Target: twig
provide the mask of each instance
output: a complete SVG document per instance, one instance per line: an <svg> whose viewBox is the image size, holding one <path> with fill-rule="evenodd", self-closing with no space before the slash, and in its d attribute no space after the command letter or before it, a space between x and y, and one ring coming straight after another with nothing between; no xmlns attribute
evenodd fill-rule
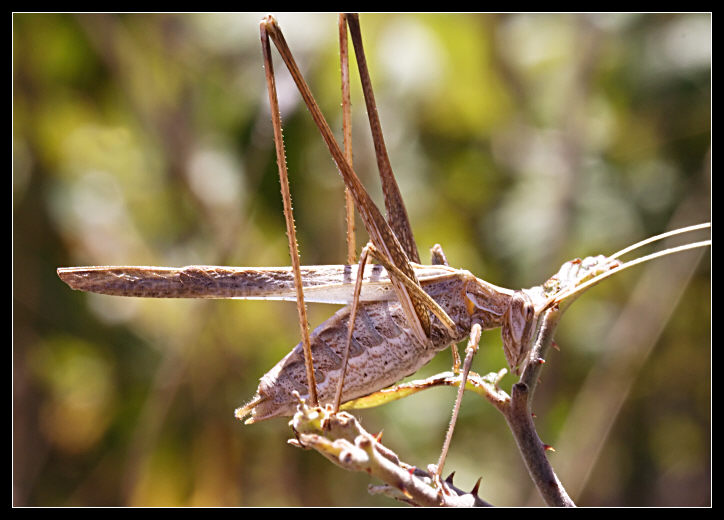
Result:
<svg viewBox="0 0 724 520"><path fill-rule="evenodd" d="M555 331L563 311L557 306L545 312L538 332L536 341L530 353L519 382L513 385L510 401L502 412L513 434L530 476L547 505L562 507L575 507L574 503L568 495L549 462L546 453L550 448L540 440L533 423L530 405L546 355L552 343Z"/></svg>
<svg viewBox="0 0 724 520"><path fill-rule="evenodd" d="M531 400L549 349L553 342L553 336L564 310L557 306L546 311L542 318L540 327L536 335L536 340L529 354L524 368L521 375L519 382L527 386Z"/></svg>
<svg viewBox="0 0 724 520"><path fill-rule="evenodd" d="M513 387L510 404L507 411L504 415L514 436L520 452L530 475L545 502L549 505L559 507L576 507L568 495L549 462L545 452L550 448L542 443L536 432L529 406L529 389L524 383L518 382Z"/></svg>
<svg viewBox="0 0 724 520"><path fill-rule="evenodd" d="M472 492L467 493L452 486L451 479L442 482L429 473L402 462L396 454L381 444L377 437L365 431L355 417L345 412L333 413L332 408L309 407L302 400L291 424L297 438L289 443L303 448L314 449L345 470L365 472L382 480L387 485L370 487L370 492L383 493L411 504L422 506L442 506L455 507L488 506L491 505L477 496L477 484Z"/></svg>

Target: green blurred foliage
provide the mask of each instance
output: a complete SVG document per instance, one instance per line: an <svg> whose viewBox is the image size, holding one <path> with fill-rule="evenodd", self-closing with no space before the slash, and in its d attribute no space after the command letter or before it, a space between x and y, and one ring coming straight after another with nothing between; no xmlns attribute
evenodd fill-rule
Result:
<svg viewBox="0 0 724 520"><path fill-rule="evenodd" d="M72 293L55 275L56 267L69 265L288 265L287 251L257 27L262 14L108 15L17 14L13 16L13 383L14 383L14 503L17 505L391 505L387 499L368 495L366 475L347 473L284 442L291 434L282 419L245 427L233 418L233 410L253 395L258 379L298 341L294 306L283 302L153 301ZM361 15L361 25L389 151L422 254L439 241L453 266L460 266L495 284L518 289L543 282L565 259L613 251L670 227L710 220L711 15ZM573 497L580 505L706 505L711 502L710 253L705 254L681 298L664 302L674 315L653 338L642 362L614 364L605 345L615 324L627 312L635 325L625 333L634 336L647 320L647 305L626 306L643 268L610 279L575 303L557 333L561 351L547 361L535 406L540 436L558 450L550 456L564 483L578 487ZM278 84L303 264L342 263L345 249L341 180L278 58ZM486 402L472 397L465 400L448 462L458 485L469 489L482 474L481 496L500 506L539 503L503 419ZM359 415L370 432L384 429L384 441L405 460L423 467L437 458L455 392L437 389ZM279 14L279 22L333 128L341 128L337 28L335 15ZM382 205L357 74L353 73L355 167ZM505 366L497 330L483 335L483 346L473 369L485 373ZM603 430L592 419L570 423L577 408L593 412L613 409ZM580 458L565 439L601 441L603 450ZM333 306L311 305L310 322L315 327L334 312ZM607 387L591 397L581 391L596 373ZM671 282L667 273L656 282L643 301L660 304L657 288ZM450 357L444 352L423 373L449 369ZM697 265L698 254L680 255L689 266ZM647 347L617 345L624 353Z"/></svg>

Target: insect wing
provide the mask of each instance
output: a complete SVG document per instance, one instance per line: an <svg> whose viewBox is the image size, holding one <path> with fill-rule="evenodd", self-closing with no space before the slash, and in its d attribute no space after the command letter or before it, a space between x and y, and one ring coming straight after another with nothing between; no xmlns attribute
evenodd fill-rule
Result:
<svg viewBox="0 0 724 520"><path fill-rule="evenodd" d="M178 268L135 266L92 266L58 268L58 276L73 289L107 295L155 298L224 298L278 300L295 301L296 297L291 267L260 267L187 266ZM301 268L305 299L312 302L339 304L351 303L358 266L354 265L324 265L320 266L305 266ZM384 268L378 265L368 265L365 271L360 299L364 301L380 301L393 299L395 295L389 276ZM422 282L456 274L455 269L439 266L415 266L416 275Z"/></svg>

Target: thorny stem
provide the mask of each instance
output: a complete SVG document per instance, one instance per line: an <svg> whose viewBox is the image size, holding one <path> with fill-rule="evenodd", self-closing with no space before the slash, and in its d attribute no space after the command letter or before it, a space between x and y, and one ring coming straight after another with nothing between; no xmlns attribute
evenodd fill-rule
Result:
<svg viewBox="0 0 724 520"><path fill-rule="evenodd" d="M562 314L561 308L557 306L545 312L542 318L542 322L536 335L536 340L529 354L519 382L525 384L529 389L530 398L532 399L544 363L549 349L553 342L554 333Z"/></svg>
<svg viewBox="0 0 724 520"><path fill-rule="evenodd" d="M529 405L530 395L528 387L523 382L518 382L513 386L510 404L504 415L512 432L530 475L545 502L550 506L561 507L575 507L574 503L570 498L553 470L546 455L546 447L541 441L537 434L532 418Z"/></svg>
<svg viewBox="0 0 724 520"><path fill-rule="evenodd" d="M370 488L371 492L381 493L414 505L427 506L451 506L466 507L491 505L477 496L477 484L472 492L466 493L452 485L452 478L441 483L443 489L434 485L435 479L433 475L401 461L397 455L380 443L378 437L367 432L352 415L343 412L333 413L331 408L310 407L302 402L291 423L296 435L296 440L289 442L300 447L314 449L339 466L350 471L365 472L380 479L387 484Z"/></svg>
<svg viewBox="0 0 724 520"><path fill-rule="evenodd" d="M531 403L545 356L552 343L555 330L562 313L557 306L544 313L542 324L537 334L537 339L531 351L519 382L513 385L510 401L501 410L513 434L530 476L545 502L550 506L563 507L575 507L574 503L568 495L553 469L546 454L546 446L541 441L536 431L531 412Z"/></svg>

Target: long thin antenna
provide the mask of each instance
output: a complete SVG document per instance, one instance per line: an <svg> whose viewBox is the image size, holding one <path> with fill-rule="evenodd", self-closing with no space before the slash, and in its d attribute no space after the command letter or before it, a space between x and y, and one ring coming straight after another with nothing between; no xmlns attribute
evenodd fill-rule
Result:
<svg viewBox="0 0 724 520"><path fill-rule="evenodd" d="M679 234L696 230L709 228L711 223L705 223L674 230L655 236L632 245L622 250L607 258L605 263L613 267L609 270L604 272L581 284L552 296L546 302L537 312L540 313L560 303L574 295L583 292L592 286L613 275L636 265L641 264L660 257L697 248L711 246L711 239L692 243L670 248L643 256L627 262L616 265L617 258L646 244Z"/></svg>
<svg viewBox="0 0 724 520"><path fill-rule="evenodd" d="M711 224L707 222L678 229L663 233L649 238L636 243L623 249L612 255L608 258L614 259L619 257L644 245L672 236L683 233L701 229L706 229L711 227Z"/></svg>

